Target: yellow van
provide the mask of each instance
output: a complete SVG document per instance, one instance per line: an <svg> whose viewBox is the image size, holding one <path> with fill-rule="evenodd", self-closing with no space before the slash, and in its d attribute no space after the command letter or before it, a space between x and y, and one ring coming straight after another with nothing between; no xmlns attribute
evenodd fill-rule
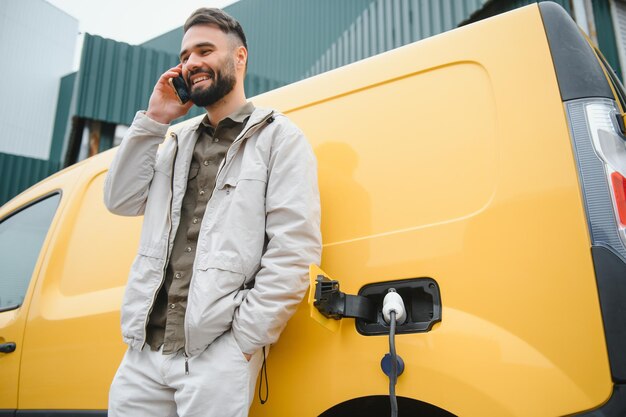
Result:
<svg viewBox="0 0 626 417"><path fill-rule="evenodd" d="M389 350L390 328L381 318L382 298L393 287L402 298L409 319L396 327L395 349L405 365L395 387L400 416L626 416L626 153L624 129L625 92L609 67L560 6L543 2L451 31L280 89L252 99L257 106L273 106L287 113L306 133L318 156L322 200L324 249L321 269L311 268L312 289L268 358L269 402L253 404L251 417L341 417L390 415L390 382L380 365ZM141 219L110 215L102 204L103 181L114 149L66 169L21 194L0 209L0 416L106 416L108 387L124 351L119 329L119 309L127 273L137 246Z"/></svg>

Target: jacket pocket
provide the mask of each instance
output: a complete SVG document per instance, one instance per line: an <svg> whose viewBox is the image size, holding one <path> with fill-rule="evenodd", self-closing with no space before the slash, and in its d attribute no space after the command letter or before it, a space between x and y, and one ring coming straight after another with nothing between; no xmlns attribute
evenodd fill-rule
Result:
<svg viewBox="0 0 626 417"><path fill-rule="evenodd" d="M267 184L267 170L264 166L254 165L253 166L244 168L238 173L226 176L222 181L218 183L218 189L223 189L227 187L235 187L242 181L250 180L251 181L260 181Z"/></svg>
<svg viewBox="0 0 626 417"><path fill-rule="evenodd" d="M205 271L211 268L227 271L230 271L239 274L244 275L244 269L242 265L241 261L238 256L234 255L230 255L223 253L225 254L218 254L214 257L204 256L198 260L198 270Z"/></svg>
<svg viewBox="0 0 626 417"><path fill-rule="evenodd" d="M232 270L213 267L207 267L205 263L202 267L198 267L194 272L189 292L185 321L187 341L189 353L193 355L203 350L219 336L230 329L236 310L243 301L246 292L241 289L245 278L243 274Z"/></svg>

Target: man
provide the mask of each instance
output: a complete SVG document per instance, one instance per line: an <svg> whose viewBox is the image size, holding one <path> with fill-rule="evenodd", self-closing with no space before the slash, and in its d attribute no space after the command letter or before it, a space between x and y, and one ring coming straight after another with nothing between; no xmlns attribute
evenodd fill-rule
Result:
<svg viewBox="0 0 626 417"><path fill-rule="evenodd" d="M319 201L314 154L301 132L282 113L258 108L246 101L243 83L248 55L245 35L239 23L221 10L202 8L193 13L185 24L180 56L181 64L165 72L156 83L146 112L138 112L114 159L105 183L105 202L110 211L124 216L145 215L137 257L133 263L121 310L123 337L129 348L111 385L108 416L153 417L217 417L246 416L254 394L254 385L269 345L274 343L301 300L308 285L308 264L320 262ZM203 120L180 128L163 139L171 121L185 115L194 103L208 111ZM191 103L180 104L168 80L183 75L191 97Z"/></svg>

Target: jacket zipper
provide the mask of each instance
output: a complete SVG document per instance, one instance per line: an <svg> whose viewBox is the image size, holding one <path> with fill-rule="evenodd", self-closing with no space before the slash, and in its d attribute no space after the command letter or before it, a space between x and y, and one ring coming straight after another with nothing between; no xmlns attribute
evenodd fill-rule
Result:
<svg viewBox="0 0 626 417"><path fill-rule="evenodd" d="M152 313L157 296L164 284L165 276L170 254L170 237L172 226L171 212L173 200L174 176L174 171L178 148L177 137L175 133L171 132L170 135L175 141L176 146L172 163L172 171L170 186L170 198L168 212L168 232L167 234L168 238L166 248L165 260L162 272L159 286L152 296L152 300L144 324L144 340L141 349L142 351L145 346L147 337L147 326L151 313Z"/></svg>
<svg viewBox="0 0 626 417"><path fill-rule="evenodd" d="M235 145L250 137L256 133L259 128L266 123L272 123L268 121L273 119L274 112L272 111L260 121L249 128L236 140L232 143L220 165L216 174L216 178L215 185L212 192L210 201L213 197L216 189L217 189L219 176L225 166L229 161L229 155L232 155L232 150ZM185 341L184 351L185 359L185 370L188 375L188 368L187 359L189 355L188 347L189 335L188 328L186 320L184 320L183 325L184 329ZM194 274L192 273L189 285L189 289L191 289ZM189 302L186 307L189 308ZM185 319L187 313L185 311Z"/></svg>

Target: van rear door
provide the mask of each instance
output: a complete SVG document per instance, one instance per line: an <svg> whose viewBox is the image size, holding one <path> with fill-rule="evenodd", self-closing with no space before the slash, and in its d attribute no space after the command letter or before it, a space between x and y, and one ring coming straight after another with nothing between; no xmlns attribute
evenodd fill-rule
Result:
<svg viewBox="0 0 626 417"><path fill-rule="evenodd" d="M626 97L621 83L599 51L593 47L562 9L554 4L546 2L539 5L544 23L570 131L588 225L592 255L613 385L613 392L610 398L603 406L583 415L588 416L622 415L626 409L626 396L624 390L626 374L626 318L623 313L623 301L626 297L626 140L624 125L624 109Z"/></svg>

